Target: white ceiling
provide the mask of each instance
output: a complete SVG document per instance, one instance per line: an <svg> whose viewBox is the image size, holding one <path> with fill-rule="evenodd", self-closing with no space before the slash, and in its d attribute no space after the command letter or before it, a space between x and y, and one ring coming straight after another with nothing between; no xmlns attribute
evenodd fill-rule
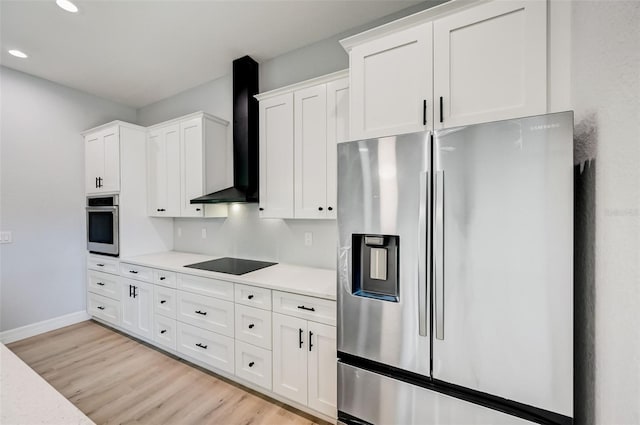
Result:
<svg viewBox="0 0 640 425"><path fill-rule="evenodd" d="M227 1L105 0L74 1L80 12L73 15L60 9L53 0L1 0L0 5L0 43L2 48L1 63L9 67L134 107L141 107L229 73L232 60L248 54L260 62L361 25L421 2L405 0L340 0L254 1L232 0ZM8 54L7 49L20 49L29 55L29 59L18 59Z"/></svg>

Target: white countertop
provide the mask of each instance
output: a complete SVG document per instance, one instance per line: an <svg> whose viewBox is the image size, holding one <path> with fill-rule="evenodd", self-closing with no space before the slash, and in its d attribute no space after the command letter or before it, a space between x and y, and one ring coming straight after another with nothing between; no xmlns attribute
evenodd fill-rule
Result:
<svg viewBox="0 0 640 425"><path fill-rule="evenodd" d="M12 352L0 342L0 423L8 425L17 424L63 424L67 425L76 424L81 425L96 424L92 421Z"/></svg>
<svg viewBox="0 0 640 425"><path fill-rule="evenodd" d="M336 270L282 264L278 264L239 276L184 267L186 265L221 258L215 256L172 251L164 252L120 259L121 262L182 273L238 283L242 283L277 290L332 300L336 300Z"/></svg>

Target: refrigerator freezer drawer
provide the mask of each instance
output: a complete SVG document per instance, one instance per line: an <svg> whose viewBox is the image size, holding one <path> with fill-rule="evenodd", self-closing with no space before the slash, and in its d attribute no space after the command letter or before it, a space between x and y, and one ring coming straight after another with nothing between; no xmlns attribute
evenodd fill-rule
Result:
<svg viewBox="0 0 640 425"><path fill-rule="evenodd" d="M468 425L513 425L532 424L532 422L455 398L417 386L338 362L338 411L372 424L388 424L455 425L463 424Z"/></svg>

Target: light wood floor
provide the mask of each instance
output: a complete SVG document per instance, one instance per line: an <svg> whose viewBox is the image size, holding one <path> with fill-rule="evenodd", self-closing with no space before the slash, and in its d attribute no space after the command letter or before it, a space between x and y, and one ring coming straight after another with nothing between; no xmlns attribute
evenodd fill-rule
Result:
<svg viewBox="0 0 640 425"><path fill-rule="evenodd" d="M238 385L132 339L91 320L9 344L10 349L97 424L239 424L243 425L278 424L322 424L326 423Z"/></svg>

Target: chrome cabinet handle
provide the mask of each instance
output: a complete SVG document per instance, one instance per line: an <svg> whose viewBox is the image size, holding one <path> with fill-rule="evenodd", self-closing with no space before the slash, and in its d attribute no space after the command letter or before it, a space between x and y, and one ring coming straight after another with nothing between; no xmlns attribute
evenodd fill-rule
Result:
<svg viewBox="0 0 640 425"><path fill-rule="evenodd" d="M435 307L435 323L436 339L440 340L444 340L444 287L445 283L444 278L444 213L445 206L444 191L444 171L438 171L435 176L435 229L434 234L435 238L434 255L434 267L435 283L434 287Z"/></svg>

